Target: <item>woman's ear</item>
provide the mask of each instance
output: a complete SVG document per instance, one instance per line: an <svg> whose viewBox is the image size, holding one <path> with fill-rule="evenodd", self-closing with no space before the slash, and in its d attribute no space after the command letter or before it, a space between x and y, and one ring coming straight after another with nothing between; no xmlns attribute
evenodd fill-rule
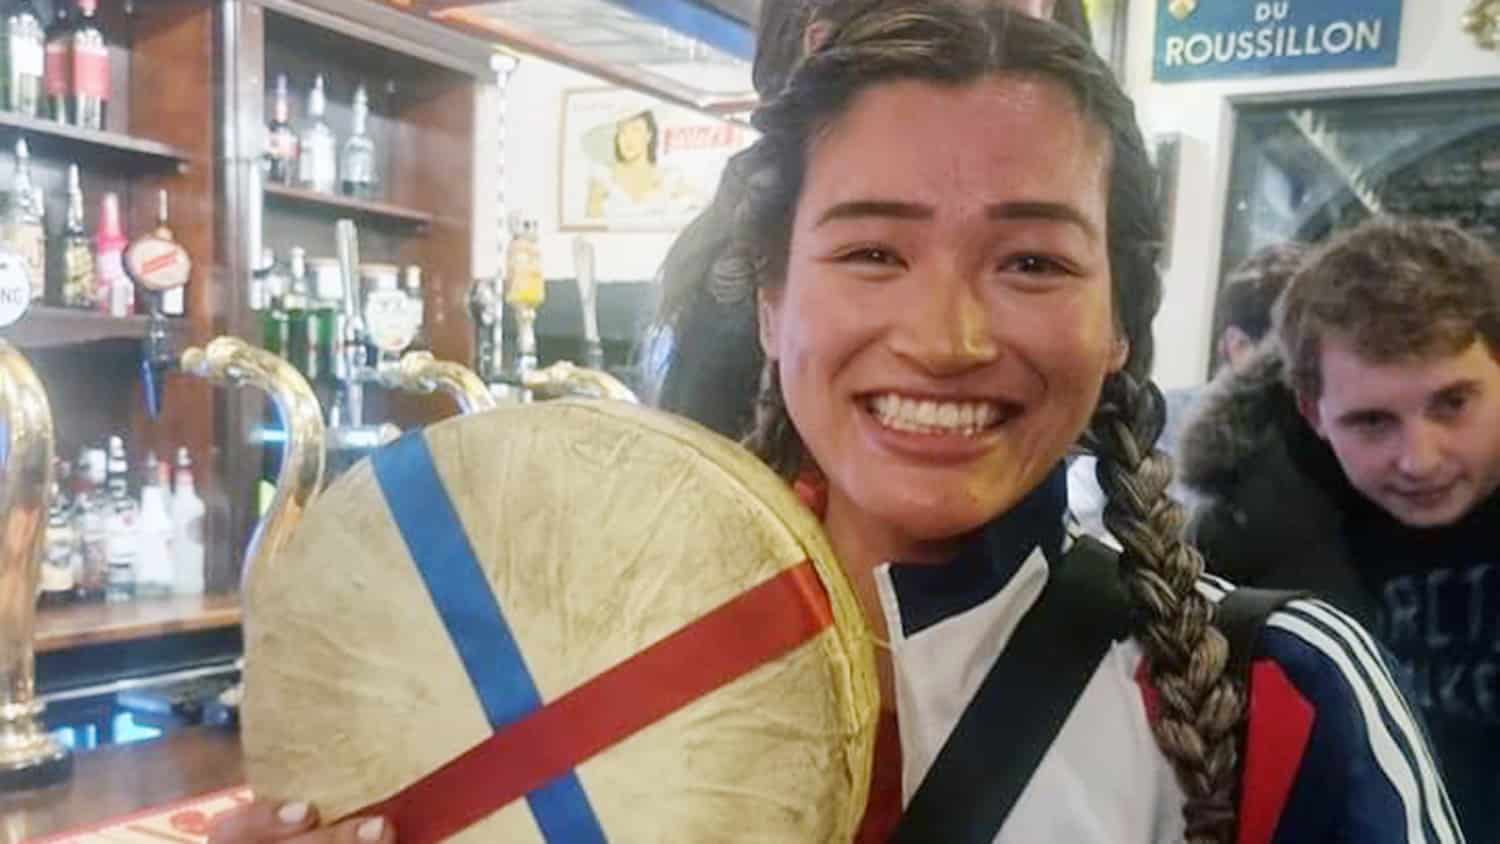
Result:
<svg viewBox="0 0 1500 844"><path fill-rule="evenodd" d="M775 349L777 345L777 323L780 311L776 293L763 288L756 292L758 336L762 351L767 359L776 359Z"/></svg>
<svg viewBox="0 0 1500 844"><path fill-rule="evenodd" d="M1130 340L1122 333L1117 333L1110 362L1110 373L1115 373L1122 370L1129 358L1131 347Z"/></svg>
<svg viewBox="0 0 1500 844"><path fill-rule="evenodd" d="M804 56L814 53L826 43L832 31L832 26L828 21L814 20L804 29L802 47Z"/></svg>

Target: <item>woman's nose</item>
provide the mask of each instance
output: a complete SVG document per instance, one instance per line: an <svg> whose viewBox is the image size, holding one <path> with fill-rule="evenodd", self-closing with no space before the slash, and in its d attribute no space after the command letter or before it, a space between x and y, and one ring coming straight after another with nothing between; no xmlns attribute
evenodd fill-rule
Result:
<svg viewBox="0 0 1500 844"><path fill-rule="evenodd" d="M998 346L991 328L989 311L969 280L950 278L933 281L907 310L895 339L895 352L930 374L937 376L956 374L991 362L998 356Z"/></svg>

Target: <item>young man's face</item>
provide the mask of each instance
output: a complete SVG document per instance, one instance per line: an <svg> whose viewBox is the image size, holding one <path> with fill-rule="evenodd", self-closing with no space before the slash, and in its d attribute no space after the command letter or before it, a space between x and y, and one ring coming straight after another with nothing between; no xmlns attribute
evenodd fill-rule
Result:
<svg viewBox="0 0 1500 844"><path fill-rule="evenodd" d="M1500 487L1500 358L1482 339L1456 355L1410 362L1377 364L1358 357L1347 337L1325 336L1321 351L1322 396L1299 398L1303 413L1319 435L1329 442L1352 485L1398 520L1413 527L1441 526L1460 520Z"/></svg>

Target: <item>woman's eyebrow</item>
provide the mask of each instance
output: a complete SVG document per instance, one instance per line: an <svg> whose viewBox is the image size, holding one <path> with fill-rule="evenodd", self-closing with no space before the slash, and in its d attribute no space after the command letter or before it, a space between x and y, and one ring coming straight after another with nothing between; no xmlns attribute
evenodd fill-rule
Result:
<svg viewBox="0 0 1500 844"><path fill-rule="evenodd" d="M1028 200L999 203L988 206L986 210L987 216L993 220L1023 220L1027 219L1044 220L1068 223L1078 226L1088 237L1097 239L1099 233L1095 224L1080 210L1071 204L1059 202Z"/></svg>
<svg viewBox="0 0 1500 844"><path fill-rule="evenodd" d="M842 220L872 217L903 219L931 219L935 212L931 206L910 202L894 200L863 199L838 203L828 208L818 218L814 228L836 220Z"/></svg>

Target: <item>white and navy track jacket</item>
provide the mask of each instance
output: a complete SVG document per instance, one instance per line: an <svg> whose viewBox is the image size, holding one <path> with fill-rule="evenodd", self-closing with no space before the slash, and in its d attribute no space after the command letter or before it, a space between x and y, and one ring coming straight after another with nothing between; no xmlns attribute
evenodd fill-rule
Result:
<svg viewBox="0 0 1500 844"><path fill-rule="evenodd" d="M1240 844L1347 841L1373 844L1464 841L1425 737L1374 640L1348 617L1318 600L1295 600L1270 616L1255 653L1241 816ZM1061 470L1021 505L983 530L958 559L943 567L889 564L876 570L877 584L891 641L900 729L903 799L908 802L1018 624L1040 595L1069 542L1064 526L1067 502L1065 477ZM1155 697L1146 679L1141 648L1133 639L1115 642L1097 669L994 840L1005 843L1136 844L1182 841L1184 793L1154 739L1150 719ZM1233 587L1206 577L1200 589L1215 601Z"/></svg>

